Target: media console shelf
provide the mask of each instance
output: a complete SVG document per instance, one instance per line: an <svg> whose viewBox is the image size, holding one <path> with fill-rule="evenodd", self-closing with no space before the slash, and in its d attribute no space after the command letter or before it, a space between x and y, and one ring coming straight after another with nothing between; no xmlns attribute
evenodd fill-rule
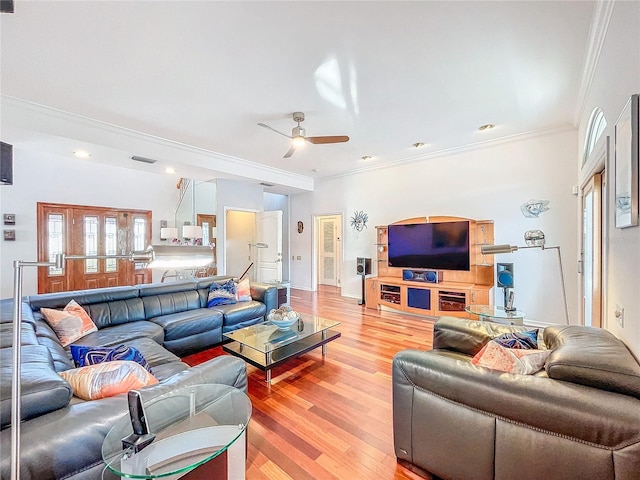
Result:
<svg viewBox="0 0 640 480"><path fill-rule="evenodd" d="M366 307L376 309L384 307L420 315L435 316L447 315L463 317L470 317L464 306L471 304L491 304L491 293L494 283L493 256L481 255L481 245L494 244L494 226L491 220L477 220L455 217L431 216L433 217L419 217L402 220L393 224L408 224L459 221L469 221L470 270L466 271L441 270L441 275L433 275L439 281L431 283L422 278L420 281L403 279L403 268L392 267L388 266L388 226L377 226L377 240L375 245L377 253L377 276L366 278Z"/></svg>

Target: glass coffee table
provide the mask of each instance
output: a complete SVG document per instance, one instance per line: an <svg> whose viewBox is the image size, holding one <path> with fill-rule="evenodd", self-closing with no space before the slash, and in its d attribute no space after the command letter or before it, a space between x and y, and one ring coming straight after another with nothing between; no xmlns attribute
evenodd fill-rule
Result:
<svg viewBox="0 0 640 480"><path fill-rule="evenodd" d="M489 321L499 323L504 323L510 325L523 325L525 313L518 310L505 311L504 307L487 305L476 305L472 304L465 306L465 311L474 315L477 315L481 321Z"/></svg>
<svg viewBox="0 0 640 480"><path fill-rule="evenodd" d="M120 477L139 479L221 479L228 480L245 479L245 463L246 449L245 434L252 410L251 402L245 393L231 386L218 384L207 384L178 388L142 403L149 433L156 436L151 443L137 452L131 447L123 445L123 440L134 433L129 413L118 419L104 439L102 447L102 458L108 469Z"/></svg>
<svg viewBox="0 0 640 480"><path fill-rule="evenodd" d="M271 383L271 369L314 349L322 346L322 355L326 356L326 344L340 337L342 333L333 329L341 323L335 321L309 315L301 315L300 319L293 325L286 329L280 329L269 321L232 331L223 335L233 341L223 345L223 351L243 359L248 363L264 371L267 383Z"/></svg>

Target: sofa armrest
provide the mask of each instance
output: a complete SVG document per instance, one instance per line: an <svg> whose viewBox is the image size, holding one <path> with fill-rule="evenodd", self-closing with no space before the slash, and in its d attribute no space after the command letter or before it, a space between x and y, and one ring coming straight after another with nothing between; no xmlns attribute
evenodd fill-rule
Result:
<svg viewBox="0 0 640 480"><path fill-rule="evenodd" d="M266 307L266 314L270 313L270 310L278 308L278 294L277 287L273 285L254 282L250 282L250 291L252 299L264 303Z"/></svg>
<svg viewBox="0 0 640 480"><path fill-rule="evenodd" d="M640 442L640 401L630 396L538 376L510 374L473 365L468 361L457 359L437 351L403 350L393 358L393 401L394 429L406 433L410 419L422 403L416 399L421 396L434 396L462 407L542 430L596 444L604 444L613 448Z"/></svg>
<svg viewBox="0 0 640 480"><path fill-rule="evenodd" d="M523 331L532 330L532 328L521 326L514 326L501 324L485 321L481 321L457 318L455 317L443 316L438 319L434 326L434 330L433 345L434 349L447 349L473 356L480 351L485 344L492 339L504 333L518 332Z"/></svg>
<svg viewBox="0 0 640 480"><path fill-rule="evenodd" d="M633 396L640 399L640 365L638 361L624 343L607 330L593 327L579 326L552 326L546 328L544 332L545 343L553 350L547 360L545 367L547 373L550 378L567 381Z"/></svg>

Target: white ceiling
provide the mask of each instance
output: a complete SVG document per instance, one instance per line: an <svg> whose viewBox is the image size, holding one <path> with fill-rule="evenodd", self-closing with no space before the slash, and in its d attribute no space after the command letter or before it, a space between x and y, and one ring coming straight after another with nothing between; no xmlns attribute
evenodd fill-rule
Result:
<svg viewBox="0 0 640 480"><path fill-rule="evenodd" d="M15 14L1 14L1 94L139 132L313 178L332 176L524 133L571 126L580 107L583 72L595 2L567 1L373 1L284 2L280 1L15 1ZM308 145L288 159L282 159L290 140L256 125L259 121L288 134L295 125L290 114L303 110L308 136L349 134L350 142L332 145ZM172 163L179 175L188 176L190 166L177 157L158 164ZM122 164L131 164L130 155L150 156L145 151L122 151ZM199 164L197 176L215 178L215 169ZM496 129L479 133L478 126L495 123ZM5 122L2 133L4 142L12 127ZM410 146L418 141L429 144L420 150ZM374 158L365 162L360 158L366 154ZM103 145L117 150L119 145Z"/></svg>

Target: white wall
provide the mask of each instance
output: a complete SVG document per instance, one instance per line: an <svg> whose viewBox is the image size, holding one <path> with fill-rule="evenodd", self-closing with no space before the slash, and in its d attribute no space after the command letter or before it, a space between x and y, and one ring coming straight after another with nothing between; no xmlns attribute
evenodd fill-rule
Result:
<svg viewBox="0 0 640 480"><path fill-rule="evenodd" d="M37 261L36 202L43 202L152 210L152 243L159 243L160 219L172 219L178 198L178 191L175 187L176 180L174 176L153 174L100 164L70 156L64 157L39 152L17 144L14 148L14 185L0 187L0 213L16 213L16 241L11 242L0 239L0 298L13 296L13 260ZM37 274L35 268L23 268L23 294L28 295L37 293Z"/></svg>
<svg viewBox="0 0 640 480"><path fill-rule="evenodd" d="M291 275L292 287L310 290L312 283L312 215L342 212L345 224L343 243L343 295L357 298L360 294L360 277L356 275L356 256L376 257L374 227L417 216L449 215L469 218L495 220L495 243L524 244L523 233L531 228L545 231L548 245L560 245L564 263L571 320L577 322L578 288L576 239L578 214L576 197L572 193L572 187L576 185L577 131L570 130L544 135L525 137L513 141L489 144L478 148L406 164L333 179L318 183L314 192L291 196L291 223L302 220L306 227L303 234L292 234L291 254L303 258L292 262ZM564 314L557 257L554 250L543 251L536 249L497 256L496 261L513 262L515 266L515 305L524 311L529 319L543 323L564 323ZM519 206L531 199L550 200L550 209L536 219L524 218ZM359 233L349 226L349 219L360 209L369 215L369 226ZM496 293L496 304L502 303L502 291Z"/></svg>
<svg viewBox="0 0 640 480"><path fill-rule="evenodd" d="M615 124L624 106L631 95L640 92L640 7L640 2L627 2L619 1L615 3L604 43L602 47L584 111L580 120L579 151L582 152L585 134L590 114L595 107L601 107L608 124L603 136L610 136L611 140L610 160L606 176L610 194L607 200L609 213L607 230L605 234L605 247L608 252L605 267L608 273L605 284L604 326L627 343L636 355L640 355L640 227L621 229L615 229L613 194L615 180L614 173L614 142ZM625 308L625 321L623 327L618 325L613 314L616 304Z"/></svg>

